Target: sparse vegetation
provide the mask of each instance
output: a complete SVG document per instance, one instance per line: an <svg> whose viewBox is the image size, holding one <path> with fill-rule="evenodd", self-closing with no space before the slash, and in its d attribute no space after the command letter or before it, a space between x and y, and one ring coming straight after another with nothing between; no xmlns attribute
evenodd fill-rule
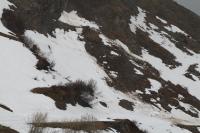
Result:
<svg viewBox="0 0 200 133"><path fill-rule="evenodd" d="M37 113L33 115L31 119L31 123L36 123L40 125L40 123L43 123L47 122L47 114L39 113ZM45 129L46 128L41 127L37 127L31 124L30 123L30 128L29 133L43 133Z"/></svg>
<svg viewBox="0 0 200 133"><path fill-rule="evenodd" d="M100 131L107 130L116 129L118 132L123 133L145 133L145 131L140 130L135 124L135 123L128 120L124 120L108 121L96 121L98 120L94 117L90 115L86 115L77 120L66 121L58 122L48 122L46 121L47 117L47 115L45 114L38 113L32 117L33 119L31 123L28 124L31 124L31 130L34 131L41 131L39 132L28 132L31 133L44 133L45 129L49 128L53 128L57 129L58 128L62 130L62 133L79 133L80 131L88 133L99 133ZM35 130L32 130L33 129Z"/></svg>
<svg viewBox="0 0 200 133"><path fill-rule="evenodd" d="M78 80L74 82L70 82L64 85L52 86L48 88L36 88L32 90L33 93L42 94L51 98L55 101L55 104L57 108L64 110L66 110L66 104L70 104L74 106L78 103L80 105L84 107L90 107L91 109L91 102L94 98L96 89L96 85L95 81L91 80L87 82L85 82L81 80Z"/></svg>
<svg viewBox="0 0 200 133"><path fill-rule="evenodd" d="M82 117L79 119L71 121L55 122L47 122L47 119L48 115L46 114L41 113L37 113L32 116L30 124L30 129L29 133L43 133L47 131L49 131L45 129L50 128L61 128L63 133L77 133L81 131L84 131L90 133L97 133L97 126L95 122L98 120L94 117L90 115L86 115Z"/></svg>

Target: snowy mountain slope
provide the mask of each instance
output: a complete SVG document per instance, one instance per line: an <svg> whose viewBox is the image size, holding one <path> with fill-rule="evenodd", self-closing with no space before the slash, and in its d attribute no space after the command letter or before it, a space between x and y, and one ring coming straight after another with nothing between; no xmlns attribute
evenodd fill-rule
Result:
<svg viewBox="0 0 200 133"><path fill-rule="evenodd" d="M197 90L200 85L199 76L200 47L199 42L200 25L196 25L196 33L192 33L188 26L184 28L185 23L193 27L192 23L187 21L183 24L171 19L163 11L161 16L148 8L145 4L140 1L134 0L125 0L117 1L113 0L105 1L90 0L80 1L76 0L70 1L59 0L55 1L32 1L31 5L25 1L15 0L1 0L1 32L8 36L0 36L0 57L3 63L0 66L0 83L2 87L0 89L0 103L4 108L0 107L0 124L10 127L22 133L27 133L29 129L30 118L36 112L48 113L48 122L69 121L79 119L84 116L90 115L94 117L99 121L111 121L127 119L134 122L141 132L158 133L179 133L199 132L200 91ZM75 83L78 79L87 82L92 80L96 83L96 87L93 98L89 103L90 107L85 107L83 103L69 101L68 99L73 93L69 92L70 88L66 88L66 84ZM193 18L194 23L200 22L200 18L186 11L187 18ZM180 7L175 3L170 0L167 0L166 5L171 12L170 5L176 6L185 12L184 8ZM154 5L161 4L164 1L159 2L155 0ZM111 132L123 131L117 129L108 131ZM14 40L11 38L15 36Z"/></svg>

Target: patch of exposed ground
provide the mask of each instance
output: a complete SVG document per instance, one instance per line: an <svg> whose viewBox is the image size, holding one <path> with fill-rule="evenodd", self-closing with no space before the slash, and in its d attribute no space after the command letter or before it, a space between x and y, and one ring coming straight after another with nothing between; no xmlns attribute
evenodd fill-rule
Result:
<svg viewBox="0 0 200 133"><path fill-rule="evenodd" d="M135 104L127 100L122 99L124 100L120 100L119 105L120 106L128 110L133 111L134 109L133 107L134 105Z"/></svg>
<svg viewBox="0 0 200 133"><path fill-rule="evenodd" d="M33 93L38 94L42 94L49 97L55 101L55 103L56 107L62 110L66 110L67 108L67 104L70 104L74 106L78 103L80 105L84 107L89 107L91 108L90 102L94 99L95 93L95 82L93 81L86 82L79 80L75 82L68 83L65 85L46 87L48 88L34 88L32 91Z"/></svg>
<svg viewBox="0 0 200 133"><path fill-rule="evenodd" d="M190 65L186 73L185 74L186 77L194 81L196 81L193 76L196 76L200 81L200 72L196 69L198 68L198 64L192 64L194 65Z"/></svg>

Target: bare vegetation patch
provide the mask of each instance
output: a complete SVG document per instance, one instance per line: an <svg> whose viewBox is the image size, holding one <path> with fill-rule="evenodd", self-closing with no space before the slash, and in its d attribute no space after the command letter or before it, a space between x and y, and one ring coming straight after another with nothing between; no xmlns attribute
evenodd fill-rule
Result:
<svg viewBox="0 0 200 133"><path fill-rule="evenodd" d="M33 132L28 132L31 133L42 133L48 128L56 128L62 129L63 133L77 133L81 131L83 131L89 133L98 133L101 131L106 130L110 130L114 129L121 133L145 133L145 131L140 130L136 125L135 123L128 120L124 120L108 121L97 121L97 119L90 115L88 115L84 116L77 120L68 121L58 122L47 122L46 120L46 116L48 115L42 114L42 116L39 112L39 114L33 116L33 119L31 123L29 123L31 126L30 131L35 131Z"/></svg>
<svg viewBox="0 0 200 133"><path fill-rule="evenodd" d="M70 104L74 106L78 103L80 105L84 107L91 107L91 105L90 103L94 98L95 97L96 85L95 81L91 80L87 82L85 82L81 80L76 80L78 81L68 83L64 85L60 85L48 87L46 88L36 88L32 90L32 92L38 94L42 94L51 98L55 101L55 103L56 107L62 110L66 110L67 107L66 104Z"/></svg>
<svg viewBox="0 0 200 133"><path fill-rule="evenodd" d="M31 119L31 123L37 123L39 126L42 122L43 123L47 122L47 114L39 113L37 113L33 115ZM30 124L30 128L29 133L43 133L45 129L46 128L40 127L35 127L34 125Z"/></svg>

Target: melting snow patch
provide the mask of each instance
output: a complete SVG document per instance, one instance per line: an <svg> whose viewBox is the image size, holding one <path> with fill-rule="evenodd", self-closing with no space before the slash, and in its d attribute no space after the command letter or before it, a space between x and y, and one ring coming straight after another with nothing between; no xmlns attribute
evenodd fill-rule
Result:
<svg viewBox="0 0 200 133"><path fill-rule="evenodd" d="M176 33L181 33L187 36L189 34L186 33L182 30L174 25L170 25L172 26L165 26L164 28L168 30L169 31Z"/></svg>
<svg viewBox="0 0 200 133"><path fill-rule="evenodd" d="M200 111L198 111L192 106L186 103L184 103L180 101L179 102L180 106L184 107L186 110L187 111L191 111L193 113L198 113Z"/></svg>
<svg viewBox="0 0 200 133"><path fill-rule="evenodd" d="M167 24L167 21L157 16L155 17L162 22L162 23Z"/></svg>
<svg viewBox="0 0 200 133"><path fill-rule="evenodd" d="M103 61L103 64L108 64L108 62L107 61Z"/></svg>
<svg viewBox="0 0 200 133"><path fill-rule="evenodd" d="M99 26L93 22L91 22L85 19L78 16L77 11L72 11L68 13L69 12L63 11L60 18L59 17L59 21L64 22L62 23L66 23L73 26L80 27L89 26L90 28L99 29Z"/></svg>
<svg viewBox="0 0 200 133"><path fill-rule="evenodd" d="M110 75L114 78L117 78L118 76L118 72L112 71L110 71Z"/></svg>
<svg viewBox="0 0 200 133"><path fill-rule="evenodd" d="M99 37L101 38L104 45L109 46L111 47L112 45L112 41L102 34L100 34Z"/></svg>
<svg viewBox="0 0 200 133"><path fill-rule="evenodd" d="M147 27L145 23L146 23L145 16L146 18L146 14L145 11L138 7L139 14L136 16L132 16L130 20L131 20L131 24L129 24L130 28L133 33L136 33L137 28L142 28L147 29Z"/></svg>
<svg viewBox="0 0 200 133"><path fill-rule="evenodd" d="M144 74L139 70L135 68L134 67L134 71L137 73L135 74L142 75Z"/></svg>
<svg viewBox="0 0 200 133"><path fill-rule="evenodd" d="M143 94L143 92L139 90L136 90L136 93L141 94Z"/></svg>
<svg viewBox="0 0 200 133"><path fill-rule="evenodd" d="M137 58L141 60L143 60L141 57L131 52L130 50L124 43L117 39L116 40L112 40L108 38L102 34L100 35L99 35L102 40L104 44L111 47L113 45L117 46L123 49L126 53L135 58Z"/></svg>
<svg viewBox="0 0 200 133"><path fill-rule="evenodd" d="M110 54L112 55L119 56L119 54L113 51L111 51Z"/></svg>
<svg viewBox="0 0 200 133"><path fill-rule="evenodd" d="M184 99L183 95L179 94L178 93L178 98L179 100L183 100Z"/></svg>

